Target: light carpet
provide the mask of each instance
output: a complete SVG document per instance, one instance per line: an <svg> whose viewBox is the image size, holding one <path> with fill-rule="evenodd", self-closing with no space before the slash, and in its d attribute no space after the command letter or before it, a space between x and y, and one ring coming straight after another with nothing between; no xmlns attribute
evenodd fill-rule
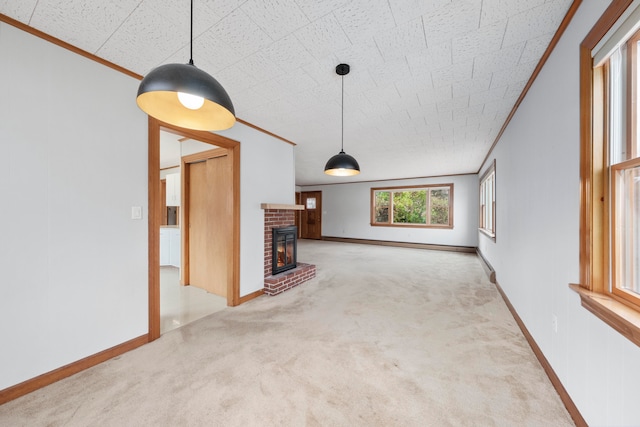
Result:
<svg viewBox="0 0 640 427"><path fill-rule="evenodd" d="M455 426L567 426L574 425L558 396L475 254L300 240L298 259L317 265L318 277L276 297L263 296L235 308L228 308L163 335L159 340L1 406L0 421L1 426Z"/></svg>

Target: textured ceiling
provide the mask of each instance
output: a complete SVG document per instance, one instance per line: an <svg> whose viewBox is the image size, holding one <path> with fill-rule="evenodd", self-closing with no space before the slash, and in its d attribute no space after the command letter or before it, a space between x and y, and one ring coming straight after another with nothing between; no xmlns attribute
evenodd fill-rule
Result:
<svg viewBox="0 0 640 427"><path fill-rule="evenodd" d="M570 6L570 0L194 0L194 63L217 79L226 88L240 118L296 143L296 185L443 175L476 172ZM0 0L0 12L6 15L139 74L144 75L158 65L171 62L187 63L189 56L189 0ZM351 73L344 77L344 149L358 160L363 173L350 179L323 175L324 163L340 150L341 126L341 85L334 67L342 61L351 65Z"/></svg>

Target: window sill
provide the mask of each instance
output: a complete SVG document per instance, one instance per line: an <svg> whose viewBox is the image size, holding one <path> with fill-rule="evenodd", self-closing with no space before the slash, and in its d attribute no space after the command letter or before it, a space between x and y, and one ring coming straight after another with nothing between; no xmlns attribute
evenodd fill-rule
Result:
<svg viewBox="0 0 640 427"><path fill-rule="evenodd" d="M433 225L431 224L427 225L423 224L401 223L370 223L371 226L376 227L389 227L410 228L414 228L437 229L453 229L453 225Z"/></svg>
<svg viewBox="0 0 640 427"><path fill-rule="evenodd" d="M570 288L579 294L581 299L581 305L635 344L640 346L640 312L618 301L610 296L590 291L575 284L569 284Z"/></svg>
<svg viewBox="0 0 640 427"><path fill-rule="evenodd" d="M490 239L494 241L496 240L495 233L491 233L491 232L485 229L481 228L477 229L483 234L490 238Z"/></svg>

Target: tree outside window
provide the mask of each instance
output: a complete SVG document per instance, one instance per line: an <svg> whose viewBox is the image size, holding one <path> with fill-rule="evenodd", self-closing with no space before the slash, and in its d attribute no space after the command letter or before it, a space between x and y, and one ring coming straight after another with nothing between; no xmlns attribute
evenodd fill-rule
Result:
<svg viewBox="0 0 640 427"><path fill-rule="evenodd" d="M452 204L453 184L434 185L407 187L372 188L371 224L375 226L402 226L425 227L440 227L453 228L452 213Z"/></svg>

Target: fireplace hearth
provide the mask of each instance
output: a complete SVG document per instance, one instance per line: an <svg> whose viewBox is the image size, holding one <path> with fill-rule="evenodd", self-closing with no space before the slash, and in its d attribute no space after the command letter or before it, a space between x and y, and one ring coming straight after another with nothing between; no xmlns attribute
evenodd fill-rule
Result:
<svg viewBox="0 0 640 427"><path fill-rule="evenodd" d="M287 226L289 227L272 228L272 254L273 258L272 263L272 276L297 267L297 226Z"/></svg>

